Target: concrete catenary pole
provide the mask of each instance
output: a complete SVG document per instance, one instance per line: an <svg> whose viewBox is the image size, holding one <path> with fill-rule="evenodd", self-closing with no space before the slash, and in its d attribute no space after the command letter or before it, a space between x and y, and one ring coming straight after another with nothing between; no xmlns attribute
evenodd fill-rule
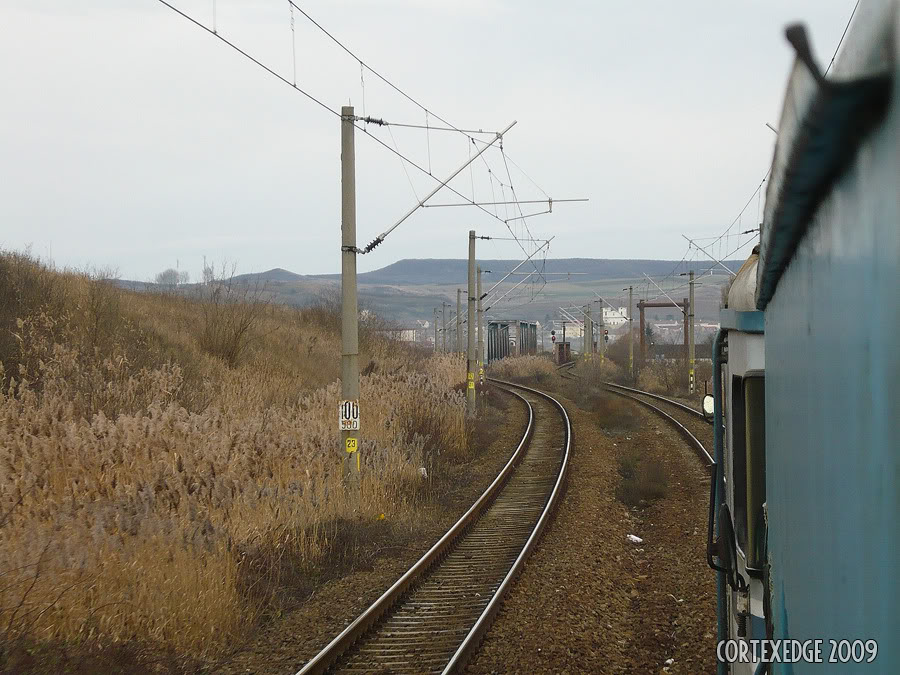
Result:
<svg viewBox="0 0 900 675"><path fill-rule="evenodd" d="M462 289L458 287L457 292L456 326L456 352L460 354L463 352L462 343L462 308L461 303Z"/></svg>
<svg viewBox="0 0 900 675"><path fill-rule="evenodd" d="M694 290L694 272L692 269L689 273L689 364L689 388L690 394L694 394L695 388L695 331Z"/></svg>
<svg viewBox="0 0 900 675"><path fill-rule="evenodd" d="M587 360L591 360L593 356L593 322L591 314L591 304L590 302L586 305L585 312L585 320L583 328L583 351Z"/></svg>
<svg viewBox="0 0 900 675"><path fill-rule="evenodd" d="M606 334L603 308L602 303L599 308L599 324L597 341L599 346L598 350L601 363L602 363L605 357L606 343L607 336Z"/></svg>
<svg viewBox="0 0 900 675"><path fill-rule="evenodd" d="M342 274L342 309L341 338L342 342L341 379L342 402L340 414L344 452L343 473L345 480L355 483L358 489L360 475L359 424L358 312L357 277L355 166L354 107L343 105L341 113L341 138L342 240L341 252Z"/></svg>
<svg viewBox="0 0 900 675"><path fill-rule="evenodd" d="M433 311L433 320L434 340L433 349L436 354L438 347L438 329L437 308L435 307Z"/></svg>
<svg viewBox="0 0 900 675"><path fill-rule="evenodd" d="M629 344L629 375L633 383L634 381L634 347L633 324L633 286L628 287L629 294L627 316L628 322Z"/></svg>
<svg viewBox="0 0 900 675"><path fill-rule="evenodd" d="M447 353L447 323L446 308L448 303L442 300L442 351Z"/></svg>
<svg viewBox="0 0 900 675"><path fill-rule="evenodd" d="M475 313L476 309L476 276L475 263L476 247L475 230L470 230L469 235L468 269L467 336L467 411L470 416L474 416L476 403L475 375L477 368L475 333L476 319Z"/></svg>
<svg viewBox="0 0 900 675"><path fill-rule="evenodd" d="M485 331L483 304L482 303L483 298L482 287L482 269L479 265L477 269L477 315L478 313L477 324L478 329L477 336L477 345L479 381L483 386L484 382L484 369L485 351L484 353L485 338L484 329Z"/></svg>
<svg viewBox="0 0 900 675"><path fill-rule="evenodd" d="M685 365L689 364L689 307L688 309L689 302L689 298L683 298L683 302L681 306L683 310L683 337L684 347L683 356Z"/></svg>

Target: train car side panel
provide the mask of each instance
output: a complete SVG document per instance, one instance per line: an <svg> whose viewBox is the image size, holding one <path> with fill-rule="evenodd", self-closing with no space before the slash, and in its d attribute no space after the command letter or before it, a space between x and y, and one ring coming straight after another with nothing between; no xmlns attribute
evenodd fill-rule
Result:
<svg viewBox="0 0 900 675"><path fill-rule="evenodd" d="M881 67L893 73L894 86L886 116L858 146L853 157L816 209L810 225L792 253L765 308L766 411L768 543L775 638L824 639L828 658L828 639L878 640L879 654L871 672L900 672L900 641L896 640L900 602L900 356L897 347L900 328L900 267L900 95L897 39L900 27L896 1L864 5L848 40L847 56L836 70L836 77L853 77ZM802 663L775 667L775 672L869 672L866 667L841 664L814 666ZM771 185L769 195L780 195L780 185Z"/></svg>

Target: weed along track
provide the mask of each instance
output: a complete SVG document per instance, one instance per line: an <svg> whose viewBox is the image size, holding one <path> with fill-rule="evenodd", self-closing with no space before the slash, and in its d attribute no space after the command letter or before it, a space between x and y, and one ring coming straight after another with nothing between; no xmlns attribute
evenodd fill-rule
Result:
<svg viewBox="0 0 900 675"><path fill-rule="evenodd" d="M501 600L534 547L562 495L570 455L571 427L564 407L548 395L526 387L495 381L522 400L530 411L527 428L513 456L488 489L463 516L410 570L298 672L302 675L325 672L434 673L460 671L480 643L498 609Z"/></svg>
<svg viewBox="0 0 900 675"><path fill-rule="evenodd" d="M713 459L701 439L707 440L707 446L711 447L712 433L710 425L706 422L702 413L678 401L655 394L613 383L604 383L607 390L640 403L665 419L677 429L696 453L701 462L708 467L712 467Z"/></svg>

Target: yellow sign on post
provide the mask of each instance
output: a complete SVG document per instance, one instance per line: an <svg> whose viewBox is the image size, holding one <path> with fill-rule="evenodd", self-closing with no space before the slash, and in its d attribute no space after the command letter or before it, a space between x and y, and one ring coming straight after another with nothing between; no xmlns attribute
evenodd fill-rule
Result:
<svg viewBox="0 0 900 675"><path fill-rule="evenodd" d="M357 452L358 448L358 439L349 436L346 440L346 452L351 453Z"/></svg>
<svg viewBox="0 0 900 675"><path fill-rule="evenodd" d="M475 387L474 377L474 373L470 372L467 375L468 385L468 389L474 389Z"/></svg>

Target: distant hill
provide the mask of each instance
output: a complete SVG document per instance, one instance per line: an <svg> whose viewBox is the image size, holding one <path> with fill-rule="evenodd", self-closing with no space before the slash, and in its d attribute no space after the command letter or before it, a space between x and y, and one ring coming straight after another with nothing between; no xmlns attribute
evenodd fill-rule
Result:
<svg viewBox="0 0 900 675"><path fill-rule="evenodd" d="M553 273L583 273L572 277L573 281L585 282L616 279L640 278L644 273L654 277L668 276L681 261L667 260L567 258L563 259L548 259L545 264L540 261L534 263L543 271ZM358 279L361 284L410 285L434 285L457 284L465 281L467 273L467 261L463 259L404 259L380 269L359 274ZM489 259L478 261L482 269L492 271L496 280L498 273L512 270L520 261ZM694 263L695 269L700 275L716 263ZM736 272L744 261L728 261L722 264ZM339 274L306 277L312 278L338 280ZM531 263L527 263L518 269L524 272L535 270Z"/></svg>
<svg viewBox="0 0 900 675"><path fill-rule="evenodd" d="M663 296L641 275L646 274L659 280L668 276L666 288L680 299L687 294L685 281L671 278L673 271L684 271L681 261L669 260L566 258L535 262L546 273L580 273L567 278L559 274L547 276L548 286L536 275L493 311L530 320L548 321L557 315L561 303L582 305L596 300L598 294L619 306L622 302L622 286L635 285L635 300ZM467 261L460 259L404 259L380 269L358 274L360 306L374 311L382 317L402 323L409 323L418 319L431 320L435 310L445 302L455 306L457 288L466 286ZM302 275L280 268L275 268L264 272L239 275L234 280L240 284L262 284L277 302L301 307L317 302L340 288L340 274ZM721 285L728 275L716 263L695 262L691 265L699 277L712 268L716 276L705 278L697 287L697 316L705 320L717 320ZM493 272L485 277L486 291L499 281L503 273L514 269L520 260L479 259L481 268ZM138 291L161 290L155 283L124 281L116 281L119 286ZM659 308L648 316L666 320L673 311ZM498 292L502 292L525 278L517 275L507 280ZM179 292L190 294L197 288L197 283L179 286ZM735 272L740 268L742 260L722 263ZM523 273L535 270L529 262L518 268ZM528 296L535 289L536 296Z"/></svg>
<svg viewBox="0 0 900 675"><path fill-rule="evenodd" d="M280 268L274 268L265 272L244 274L235 276L233 280L245 283L266 282L284 282L303 281L308 277Z"/></svg>

